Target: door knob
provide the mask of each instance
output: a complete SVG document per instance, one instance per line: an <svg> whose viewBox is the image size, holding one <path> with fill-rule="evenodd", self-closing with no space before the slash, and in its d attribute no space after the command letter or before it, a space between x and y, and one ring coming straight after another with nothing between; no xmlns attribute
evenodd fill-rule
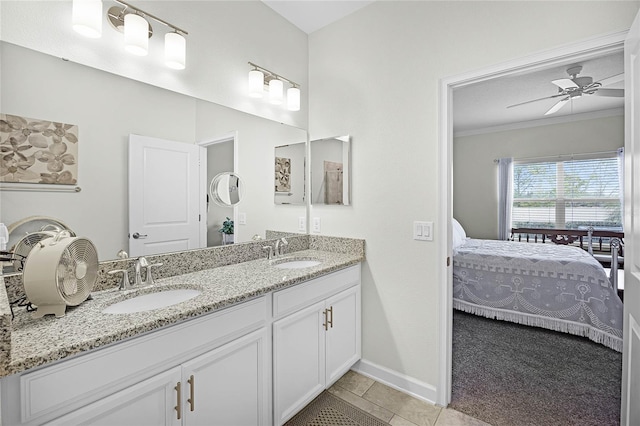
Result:
<svg viewBox="0 0 640 426"><path fill-rule="evenodd" d="M143 239L147 237L149 235L145 234L140 234L137 232L136 232L132 235L134 239Z"/></svg>

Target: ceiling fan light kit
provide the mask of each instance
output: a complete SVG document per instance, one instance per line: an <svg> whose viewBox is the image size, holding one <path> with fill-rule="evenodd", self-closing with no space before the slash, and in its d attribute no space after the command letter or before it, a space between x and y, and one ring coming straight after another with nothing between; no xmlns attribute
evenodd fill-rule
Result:
<svg viewBox="0 0 640 426"><path fill-rule="evenodd" d="M579 76L583 67L580 65L575 65L568 68L566 71L570 78L564 78L553 80L550 82L558 87L558 93L553 95L516 104L506 107L510 108L548 99L561 98L543 115L550 115L555 113L561 109L565 104L572 100L580 98L584 95L592 95L608 97L624 97L624 89L602 88L604 86L616 83L624 79L624 74L619 74L594 82L593 78L589 76Z"/></svg>

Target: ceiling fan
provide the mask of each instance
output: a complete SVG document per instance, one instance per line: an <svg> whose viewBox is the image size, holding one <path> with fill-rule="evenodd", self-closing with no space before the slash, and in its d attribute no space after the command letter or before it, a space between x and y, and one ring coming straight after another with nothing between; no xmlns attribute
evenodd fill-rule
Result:
<svg viewBox="0 0 640 426"><path fill-rule="evenodd" d="M560 110L565 104L574 99L580 98L584 95L592 95L610 97L624 97L624 89L618 89L602 88L605 86L616 83L624 79L624 73L616 75L594 82L592 77L586 76L578 77L583 67L579 65L568 67L567 72L570 78L564 78L551 81L558 87L558 93L553 95L520 103L508 106L510 108L547 99L560 98L544 115L550 115Z"/></svg>

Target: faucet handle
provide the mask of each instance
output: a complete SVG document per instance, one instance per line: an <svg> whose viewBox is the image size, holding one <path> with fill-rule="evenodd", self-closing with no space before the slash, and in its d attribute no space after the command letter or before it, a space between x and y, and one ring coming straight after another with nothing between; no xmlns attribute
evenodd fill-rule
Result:
<svg viewBox="0 0 640 426"><path fill-rule="evenodd" d="M130 281L129 282L128 271L125 269L116 269L118 270L113 270L108 272L109 276L118 273L122 273L121 279L119 283L119 290L127 290L132 288Z"/></svg>
<svg viewBox="0 0 640 426"><path fill-rule="evenodd" d="M273 254L273 247L269 245L270 246L263 246L263 250L268 250L267 253L267 258L268 260L272 258Z"/></svg>
<svg viewBox="0 0 640 426"><path fill-rule="evenodd" d="M148 264L146 267L146 279L145 284L148 285L154 285L155 283L153 277L151 273L151 268L154 267L161 266L164 264L162 263L155 263L153 264Z"/></svg>

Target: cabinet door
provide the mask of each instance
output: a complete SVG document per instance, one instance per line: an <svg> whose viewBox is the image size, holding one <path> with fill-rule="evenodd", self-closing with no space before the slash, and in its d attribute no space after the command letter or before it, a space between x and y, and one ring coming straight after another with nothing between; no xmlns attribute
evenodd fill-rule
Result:
<svg viewBox="0 0 640 426"><path fill-rule="evenodd" d="M181 370L179 366L132 386L50 422L48 425L102 425L106 426L121 425L177 426L182 423L177 417L178 413L176 407L178 402L177 385L181 378Z"/></svg>
<svg viewBox="0 0 640 426"><path fill-rule="evenodd" d="M283 423L321 392L325 387L325 331L323 326L324 314L324 302L319 302L273 323L273 344L274 358L273 362L274 398L274 422L279 425Z"/></svg>
<svg viewBox="0 0 640 426"><path fill-rule="evenodd" d="M360 301L360 286L356 286L327 299L326 307L330 321L330 325L326 333L326 386L329 386L343 375L356 362L361 358L361 324Z"/></svg>
<svg viewBox="0 0 640 426"><path fill-rule="evenodd" d="M269 360L267 356L267 332L264 328L259 330L200 356L183 364L183 374L182 379L185 426L202 425L238 426L242 425L253 426L266 424L269 416Z"/></svg>

